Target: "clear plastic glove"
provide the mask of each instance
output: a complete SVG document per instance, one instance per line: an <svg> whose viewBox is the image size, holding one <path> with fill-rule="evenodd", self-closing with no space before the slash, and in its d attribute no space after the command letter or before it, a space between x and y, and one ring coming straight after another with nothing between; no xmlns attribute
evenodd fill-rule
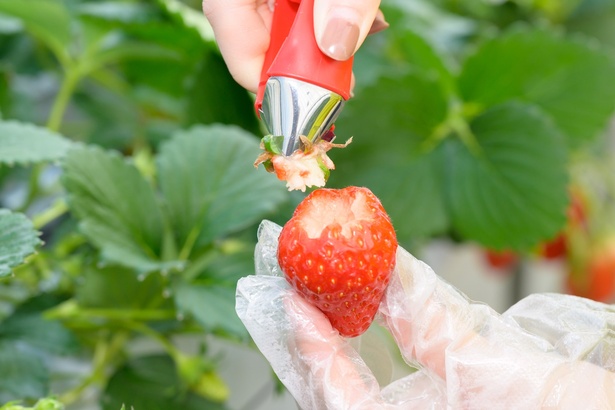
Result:
<svg viewBox="0 0 615 410"><path fill-rule="evenodd" d="M252 92L256 92L265 54L269 46L272 16L275 0L203 0L203 11L212 27L221 52L230 72L238 83ZM379 9L380 0L314 0L314 24L315 36L321 50L332 58L339 60L345 60L351 57L364 41L367 35L389 27Z"/></svg>
<svg viewBox="0 0 615 410"><path fill-rule="evenodd" d="M237 313L278 376L304 410L329 409L346 410L470 408L475 409L529 409L546 408L569 409L615 409L615 309L610 306L571 296L551 294L537 294L520 301L501 316L487 306L469 301L464 295L438 277L428 266L399 247L397 265L379 311L378 320L391 331L405 360L420 370L381 389L370 370L348 340L339 336L322 313L294 292L283 277L276 260L277 238L281 228L265 220L260 228L255 257L257 275L243 278L238 282L236 306Z"/></svg>

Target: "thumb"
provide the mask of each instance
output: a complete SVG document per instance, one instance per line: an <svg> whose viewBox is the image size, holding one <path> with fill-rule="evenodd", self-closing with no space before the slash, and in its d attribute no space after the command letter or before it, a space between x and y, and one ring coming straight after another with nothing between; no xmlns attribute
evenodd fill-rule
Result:
<svg viewBox="0 0 615 410"><path fill-rule="evenodd" d="M370 32L378 31L378 26L385 28L386 24L379 10L380 0L315 0L314 9L314 30L317 41L322 51L332 58L343 61L349 59L357 50Z"/></svg>

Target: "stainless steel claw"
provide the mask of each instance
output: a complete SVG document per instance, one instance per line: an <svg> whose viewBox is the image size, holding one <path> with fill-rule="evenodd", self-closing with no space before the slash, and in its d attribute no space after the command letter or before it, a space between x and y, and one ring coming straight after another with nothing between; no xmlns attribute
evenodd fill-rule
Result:
<svg viewBox="0 0 615 410"><path fill-rule="evenodd" d="M331 128L338 116L345 102L342 96L324 88L296 79L284 77L270 77L266 84L260 114L269 134L284 137L282 152L287 157L301 147L299 138L302 134L310 141L315 143Z"/></svg>

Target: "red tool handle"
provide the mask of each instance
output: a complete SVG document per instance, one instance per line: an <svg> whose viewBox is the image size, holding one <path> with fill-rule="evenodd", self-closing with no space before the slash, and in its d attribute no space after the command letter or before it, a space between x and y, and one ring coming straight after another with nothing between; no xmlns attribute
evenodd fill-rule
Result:
<svg viewBox="0 0 615 410"><path fill-rule="evenodd" d="M293 78L325 88L340 95L346 100L350 97L353 58L343 61L332 59L321 51L316 42L314 31L313 18L314 0L276 0L272 24L270 45L266 54L259 85L255 106L258 114L261 107L266 82L271 77L275 76Z"/></svg>

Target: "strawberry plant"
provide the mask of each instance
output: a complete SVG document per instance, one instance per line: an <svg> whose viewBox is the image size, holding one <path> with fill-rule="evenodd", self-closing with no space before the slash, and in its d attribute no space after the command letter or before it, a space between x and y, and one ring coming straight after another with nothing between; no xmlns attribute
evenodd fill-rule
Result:
<svg viewBox="0 0 615 410"><path fill-rule="evenodd" d="M202 15L168 0L157 4L70 2L37 0L26 4L0 0L1 20L15 25L2 38L1 48L7 90L0 123L0 160L4 190L0 215L0 373L0 402L46 409L36 399L52 393L61 404L78 409L83 395L94 387L101 408L118 410L123 404L136 408L224 408L230 391L218 372L216 359L206 352L207 340L202 340L200 351L184 351L172 342L177 335L200 334L243 342L248 336L234 312L234 288L236 279L252 272L253 228L263 218L270 215L288 199L285 189L265 174L253 172L252 161L259 153L256 123L248 94L234 84L204 27L189 25L190 17ZM18 82L41 77L50 80L52 105L28 98ZM87 373L63 375L52 363L68 356L78 362L89 355ZM131 345L146 338L160 347L155 353L129 355ZM220 96L216 104L198 102L202 93ZM179 34L180 44L169 38L169 33ZM215 79L203 78L203 73L217 73ZM7 59L16 53L26 60ZM215 90L220 84L225 92L222 96Z"/></svg>
<svg viewBox="0 0 615 410"><path fill-rule="evenodd" d="M288 192L283 182L254 165L263 131L254 113L252 97L231 78L196 0L0 0L0 375L0 408L80 409L88 397L101 409L229 409L229 390L217 357L209 350L212 340L249 345L247 333L233 310L236 279L252 273L256 226L265 217L284 225L307 193ZM393 0L382 4L391 28L368 39L355 58L356 89L336 125L337 142L354 141L345 149L319 153L307 165L324 173L318 184L325 183L332 159L337 167L326 183L330 187L364 186L380 198L402 246L412 247L438 235L477 243L485 249L524 255L565 231L567 256L578 291L587 293L589 257L607 235L598 231L607 213L596 211L596 200L584 212L578 234L568 233L569 184L592 184L569 172L574 160L606 151L605 129L615 110L614 1L478 2ZM600 257L591 272L612 271L606 257ZM199 348L189 349L177 342L183 338L198 338ZM282 162L277 172L293 174L297 169ZM145 341L156 349L139 349ZM595 274L594 283L609 275Z"/></svg>

